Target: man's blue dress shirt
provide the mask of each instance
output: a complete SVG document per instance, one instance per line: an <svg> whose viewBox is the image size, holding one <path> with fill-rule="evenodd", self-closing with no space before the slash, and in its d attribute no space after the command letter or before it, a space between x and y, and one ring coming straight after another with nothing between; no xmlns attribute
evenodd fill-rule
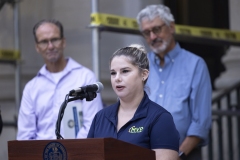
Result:
<svg viewBox="0 0 240 160"><path fill-rule="evenodd" d="M203 59L196 55L192 53L181 48L178 43L177 43L174 49L167 54L164 59L164 65L162 68L160 65L160 59L152 52L148 54L148 56L150 63L150 74L146 86L146 90L151 100L157 103L169 111L173 116L176 127L179 132L180 136L180 145L187 136L196 136L203 139L201 145L207 145L208 134L211 126L211 106L212 90L211 85L210 78L207 67Z"/></svg>

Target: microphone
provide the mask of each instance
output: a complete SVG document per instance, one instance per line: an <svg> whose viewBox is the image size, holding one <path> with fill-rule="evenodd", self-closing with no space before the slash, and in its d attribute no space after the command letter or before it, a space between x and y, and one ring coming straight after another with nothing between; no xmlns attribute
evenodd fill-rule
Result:
<svg viewBox="0 0 240 160"><path fill-rule="evenodd" d="M80 87L76 89L71 90L69 95L72 96L76 96L81 93L92 92L97 92L97 93L101 92L104 88L103 84L100 82L96 82L96 83L89 85L85 85L87 86Z"/></svg>

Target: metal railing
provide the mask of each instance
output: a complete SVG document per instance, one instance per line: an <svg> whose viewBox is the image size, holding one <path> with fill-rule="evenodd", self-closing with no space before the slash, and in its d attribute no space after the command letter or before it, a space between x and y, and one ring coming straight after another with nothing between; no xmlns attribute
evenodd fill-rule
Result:
<svg viewBox="0 0 240 160"><path fill-rule="evenodd" d="M240 160L240 82L225 90L218 95L212 99L212 128L210 132L208 148L208 160Z"/></svg>

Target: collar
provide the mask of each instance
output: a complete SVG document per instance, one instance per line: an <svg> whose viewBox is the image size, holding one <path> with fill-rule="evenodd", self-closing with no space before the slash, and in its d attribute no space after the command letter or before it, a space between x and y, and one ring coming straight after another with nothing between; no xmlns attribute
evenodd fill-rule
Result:
<svg viewBox="0 0 240 160"><path fill-rule="evenodd" d="M64 71L63 76L75 69L81 68L83 66L81 65L71 58L69 57L66 58L67 64L64 69L63 71L63 73ZM38 76L44 76L48 77L52 74L46 69L46 64L44 64L39 71L37 75Z"/></svg>
<svg viewBox="0 0 240 160"><path fill-rule="evenodd" d="M180 43L176 43L175 47L164 56L165 65L166 64L173 62L171 63L173 63L178 55L178 54L181 49L180 45L178 44ZM152 53L154 56L154 62L158 65L160 66L160 60L158 56L154 53L152 51Z"/></svg>
<svg viewBox="0 0 240 160"><path fill-rule="evenodd" d="M144 90L144 96L134 115L132 119L129 121L134 121L134 120L146 117L148 112L148 107L150 107L146 104L148 104L150 100L148 96ZM105 116L111 121L115 124L117 123L117 118L118 110L120 105L120 101L118 99L118 102L108 107L111 107L111 110L108 112L107 112Z"/></svg>

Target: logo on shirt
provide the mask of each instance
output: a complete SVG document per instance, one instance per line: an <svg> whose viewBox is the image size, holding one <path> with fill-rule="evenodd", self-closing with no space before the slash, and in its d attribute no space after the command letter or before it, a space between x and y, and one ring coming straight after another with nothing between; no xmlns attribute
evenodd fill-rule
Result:
<svg viewBox="0 0 240 160"><path fill-rule="evenodd" d="M138 133L142 132L144 128L142 127L138 127L138 128L134 126L133 126L129 129L129 133Z"/></svg>
<svg viewBox="0 0 240 160"><path fill-rule="evenodd" d="M56 160L54 159L63 160L67 160L67 153L65 148L61 143L57 142L50 142L45 148L43 154L43 159L46 160Z"/></svg>

